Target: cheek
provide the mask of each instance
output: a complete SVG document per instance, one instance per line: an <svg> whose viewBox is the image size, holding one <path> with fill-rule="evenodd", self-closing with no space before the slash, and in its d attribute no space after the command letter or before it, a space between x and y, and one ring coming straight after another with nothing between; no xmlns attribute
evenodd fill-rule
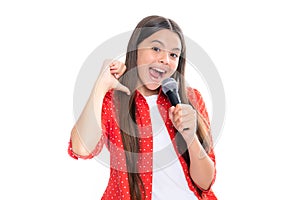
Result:
<svg viewBox="0 0 300 200"><path fill-rule="evenodd" d="M143 65L139 65L137 68L137 72L140 78L142 78L145 73L145 67Z"/></svg>
<svg viewBox="0 0 300 200"><path fill-rule="evenodd" d="M142 65L142 62L141 57L138 53L137 60L137 66Z"/></svg>
<svg viewBox="0 0 300 200"><path fill-rule="evenodd" d="M173 73L177 70L178 66L178 63L180 62L176 61L172 61L174 62L170 62L170 68Z"/></svg>
<svg viewBox="0 0 300 200"><path fill-rule="evenodd" d="M137 64L138 66L141 65L149 64L153 59L153 55L146 50L140 50L139 52L138 50L137 60Z"/></svg>

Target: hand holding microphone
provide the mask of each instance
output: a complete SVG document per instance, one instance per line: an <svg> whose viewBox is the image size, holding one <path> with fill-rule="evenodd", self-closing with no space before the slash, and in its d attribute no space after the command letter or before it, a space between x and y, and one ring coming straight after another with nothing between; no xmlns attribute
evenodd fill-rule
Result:
<svg viewBox="0 0 300 200"><path fill-rule="evenodd" d="M174 126L182 135L186 141L187 141L194 137L195 133L196 133L197 123L197 114L196 112L191 105L187 104L181 104L180 98L178 92L178 85L176 81L172 78L166 78L162 83L162 88L163 92L167 95L170 101L172 106L169 110L169 116Z"/></svg>

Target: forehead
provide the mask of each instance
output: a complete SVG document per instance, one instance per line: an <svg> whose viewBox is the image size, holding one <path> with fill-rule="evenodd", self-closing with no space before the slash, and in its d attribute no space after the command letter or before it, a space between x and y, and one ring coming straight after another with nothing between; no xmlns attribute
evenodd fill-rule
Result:
<svg viewBox="0 0 300 200"><path fill-rule="evenodd" d="M163 29L165 30L160 30L156 32L147 38L142 41L139 46L149 45L153 43L159 43L164 46L168 49L181 49L181 41L177 33L171 31L167 29Z"/></svg>

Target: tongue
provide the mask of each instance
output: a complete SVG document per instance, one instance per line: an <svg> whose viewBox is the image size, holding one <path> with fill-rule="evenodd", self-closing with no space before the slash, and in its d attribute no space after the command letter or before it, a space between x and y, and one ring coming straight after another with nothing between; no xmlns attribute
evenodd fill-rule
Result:
<svg viewBox="0 0 300 200"><path fill-rule="evenodd" d="M152 76L157 79L158 78L161 76L161 73L153 69L150 69L150 72L151 76Z"/></svg>

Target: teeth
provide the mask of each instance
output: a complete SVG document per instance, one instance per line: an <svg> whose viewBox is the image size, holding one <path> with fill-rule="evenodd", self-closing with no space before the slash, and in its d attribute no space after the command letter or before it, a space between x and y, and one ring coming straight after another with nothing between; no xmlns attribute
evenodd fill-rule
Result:
<svg viewBox="0 0 300 200"><path fill-rule="evenodd" d="M165 73L166 71L163 70L158 68L152 68L155 70L161 73Z"/></svg>

